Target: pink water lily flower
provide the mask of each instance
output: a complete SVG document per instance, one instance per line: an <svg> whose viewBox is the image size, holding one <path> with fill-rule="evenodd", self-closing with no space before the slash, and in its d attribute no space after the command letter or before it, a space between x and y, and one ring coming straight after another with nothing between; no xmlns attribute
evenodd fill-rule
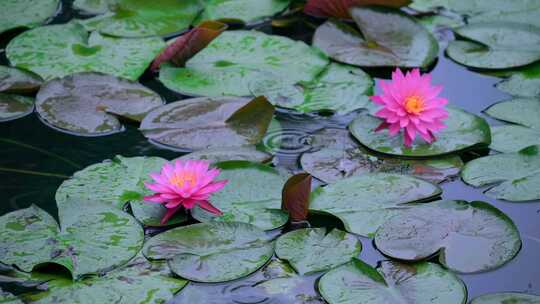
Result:
<svg viewBox="0 0 540 304"><path fill-rule="evenodd" d="M178 211L182 208L191 209L196 205L216 215L220 215L223 213L213 206L209 201L211 194L222 189L227 184L228 180L213 181L221 172L217 169L209 169L209 162L198 160L176 160L174 164L166 163L163 167L160 173L153 173L149 176L157 183L145 183L146 187L156 193L153 195L144 197L144 201L163 204L168 210L160 222L164 224Z"/></svg>
<svg viewBox="0 0 540 304"><path fill-rule="evenodd" d="M404 75L399 68L392 73L392 82L380 81L383 92L381 95L372 96L371 98L374 103L384 106L375 115L385 121L375 130L378 131L388 128L390 136L395 136L402 128L404 137L404 145L410 147L418 133L426 142L431 144L436 140L435 133L446 127L442 120L448 119L448 113L445 107L448 101L444 98L438 96L442 90L442 86L431 86L431 74L425 74L421 75L419 69L414 69Z"/></svg>

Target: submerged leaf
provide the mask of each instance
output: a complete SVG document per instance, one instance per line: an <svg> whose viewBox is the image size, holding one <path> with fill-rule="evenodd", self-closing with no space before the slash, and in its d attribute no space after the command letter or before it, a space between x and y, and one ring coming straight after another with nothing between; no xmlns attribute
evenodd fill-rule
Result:
<svg viewBox="0 0 540 304"><path fill-rule="evenodd" d="M31 114L34 110L34 98L28 97L11 94L0 93L0 122L4 122L14 120L25 116Z"/></svg>
<svg viewBox="0 0 540 304"><path fill-rule="evenodd" d="M309 199L311 191L311 187L312 179L311 175L304 173L300 173L289 178L283 187L282 196L282 203L281 208L289 213L289 217L292 222L301 222L307 220L309 208Z"/></svg>
<svg viewBox="0 0 540 304"><path fill-rule="evenodd" d="M59 10L60 0L4 0L1 2L2 8L0 11L0 33L13 29L20 28L33 28L39 26L55 15Z"/></svg>
<svg viewBox="0 0 540 304"><path fill-rule="evenodd" d="M0 92L17 93L27 93L37 91L43 82L40 77L30 72L23 70L15 68L4 66L0 66Z"/></svg>
<svg viewBox="0 0 540 304"><path fill-rule="evenodd" d="M304 7L304 13L318 17L334 17L344 19L352 19L348 10L352 7L358 6L377 5L397 8L408 5L412 0L308 0Z"/></svg>

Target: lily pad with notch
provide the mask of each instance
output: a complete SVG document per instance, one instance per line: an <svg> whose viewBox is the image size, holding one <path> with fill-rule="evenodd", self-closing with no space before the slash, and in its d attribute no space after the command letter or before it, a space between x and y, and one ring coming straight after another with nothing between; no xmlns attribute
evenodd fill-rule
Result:
<svg viewBox="0 0 540 304"><path fill-rule="evenodd" d="M25 116L31 114L34 110L34 98L12 94L0 93L0 122L5 122L17 119Z"/></svg>
<svg viewBox="0 0 540 304"><path fill-rule="evenodd" d="M392 218L380 226L375 237L375 244L379 251L388 256L405 261L415 261L427 259L437 254L442 265L451 270L460 273L475 273L488 271L498 268L514 258L522 247L519 232L511 219L502 212L488 203L477 201L472 202L458 201L438 201L431 203L425 204L408 212L403 213Z"/></svg>
<svg viewBox="0 0 540 304"><path fill-rule="evenodd" d="M32 28L40 26L55 15L56 15L59 10L60 5L60 0L5 0L1 1L2 9L0 12L0 33L2 33L12 29L23 28Z"/></svg>

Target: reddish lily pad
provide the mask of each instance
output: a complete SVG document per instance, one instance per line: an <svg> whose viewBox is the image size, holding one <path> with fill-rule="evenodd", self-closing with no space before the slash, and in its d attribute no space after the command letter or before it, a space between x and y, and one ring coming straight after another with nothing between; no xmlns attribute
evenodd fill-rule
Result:
<svg viewBox="0 0 540 304"><path fill-rule="evenodd" d="M360 6L377 5L397 8L405 6L412 2L410 0L308 0L304 7L304 13L318 17L334 17L344 19L352 19L349 10L351 7Z"/></svg>
<svg viewBox="0 0 540 304"><path fill-rule="evenodd" d="M302 173L295 175L288 179L283 188L282 197L282 210L289 212L289 217L291 221L296 222L306 221L308 216L309 204L309 198L311 191L311 187L312 179L310 175L305 173Z"/></svg>

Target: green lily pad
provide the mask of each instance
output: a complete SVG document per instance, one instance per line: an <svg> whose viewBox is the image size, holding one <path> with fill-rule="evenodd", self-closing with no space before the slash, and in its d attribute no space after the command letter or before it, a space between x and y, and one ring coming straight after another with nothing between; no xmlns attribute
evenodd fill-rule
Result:
<svg viewBox="0 0 540 304"><path fill-rule="evenodd" d="M475 187L479 187L487 185L495 185L484 192L487 196L514 202L520 202L540 199L540 189L538 185L540 181L540 145L525 148L517 152L493 155L476 159L466 164L462 172L462 178L466 183Z"/></svg>
<svg viewBox="0 0 540 304"><path fill-rule="evenodd" d="M490 145L490 149L500 152L506 153L517 152L531 145L540 145L540 130L517 125L506 125L500 126L491 127L492 139L492 144Z"/></svg>
<svg viewBox="0 0 540 304"><path fill-rule="evenodd" d="M469 0L465 1L461 0L414 0L410 7L423 12L431 11L437 8L442 7L460 14L469 15L475 15L484 13L505 12L511 12L537 8L540 7L540 3L535 0L514 0L510 1L502 0Z"/></svg>
<svg viewBox="0 0 540 304"><path fill-rule="evenodd" d="M521 293L517 293L513 292L513 293L508 292L506 293L498 293L488 294L477 297L470 302L470 304L509 304L513 303L518 304L540 304L540 296L529 294Z"/></svg>
<svg viewBox="0 0 540 304"><path fill-rule="evenodd" d="M138 83L119 78L109 75L93 73L79 73L46 82L38 93L36 100L36 110L43 122L55 129L71 134L82 136L101 136L122 132L124 128L118 117L129 119L135 121L141 121L144 116L153 109L165 103L158 94L143 86Z"/></svg>
<svg viewBox="0 0 540 304"><path fill-rule="evenodd" d="M332 183L348 177L377 172L407 174L415 176L431 182L439 183L444 181L459 174L464 162L457 156L453 156L439 159L419 160L403 160L392 158L383 158L371 155L359 148L342 149L328 148L324 148L318 151L304 153L301 157L300 162L303 169L310 174L326 183Z"/></svg>
<svg viewBox="0 0 540 304"><path fill-rule="evenodd" d="M334 215L342 221L347 231L363 236L372 237L380 225L393 216L416 206L415 202L419 202L439 196L442 192L439 187L426 181L404 175L380 173L368 173L360 176L351 177L317 189L313 191L311 197L310 210L322 212Z"/></svg>
<svg viewBox="0 0 540 304"><path fill-rule="evenodd" d="M187 30L202 8L198 0L155 0L151 1L129 0L116 0L114 5L107 5L109 11L104 14L88 19L78 21L89 31L97 31L103 34L119 37L128 37L132 38L137 37L162 36L168 35ZM93 7L101 10L104 5Z"/></svg>
<svg viewBox="0 0 540 304"><path fill-rule="evenodd" d="M164 40L156 37L136 39L116 38L103 36L97 32L93 32L89 35L82 25L75 23L55 25L41 27L25 32L11 40L6 49L6 55L12 65L34 72L46 80L57 78L80 72L100 72L134 80L138 78L165 46Z"/></svg>
<svg viewBox="0 0 540 304"><path fill-rule="evenodd" d="M266 152L258 150L252 147L236 147L234 148L220 148L208 149L192 152L183 156L182 156L177 159L189 160L206 160L212 163L234 160L240 160L254 162L265 163L272 159L272 155Z"/></svg>
<svg viewBox="0 0 540 304"><path fill-rule="evenodd" d="M25 294L22 298L31 303L53 304L60 303L75 303L82 304L105 303L131 304L162 303L172 299L175 293L182 289L189 281L173 277L165 263L151 263L142 257L130 261L128 265L110 272L103 276L96 276L73 282L71 279L55 275L40 275L47 277L47 290L43 292Z"/></svg>
<svg viewBox="0 0 540 304"><path fill-rule="evenodd" d="M41 78L34 74L20 69L4 66L0 66L0 92L15 93L27 93L37 91L43 82Z"/></svg>
<svg viewBox="0 0 540 304"><path fill-rule="evenodd" d="M530 24L535 26L540 27L540 5L537 5L536 7L523 10L511 11L502 11L488 12L477 15L467 19L468 24L480 23L489 22L501 22L499 21L518 23Z"/></svg>
<svg viewBox="0 0 540 304"><path fill-rule="evenodd" d="M259 83L265 80L281 78L283 84L294 84L304 81L311 81L325 68L328 63L326 56L316 49L310 47L303 42L295 41L285 37L270 35L255 31L228 31L223 33L215 39L204 49L189 60L184 68L161 65L159 80L168 88L186 95L215 97L222 96L252 96L251 88L252 83Z"/></svg>
<svg viewBox="0 0 540 304"><path fill-rule="evenodd" d="M289 0L261 0L257 1L247 0L203 0L204 10L201 15L197 19L198 21L211 20L239 20L247 24L254 24L272 16L286 9L289 5L291 1Z"/></svg>
<svg viewBox="0 0 540 304"><path fill-rule="evenodd" d="M60 228L52 216L34 205L28 208L12 212L0 217L1 237L3 241L0 245L0 262L9 265L15 265L22 270L29 272L37 265L45 263L56 263L62 265L72 272L73 277L77 279L86 274L98 273L110 270L125 263L135 256L142 247L144 236L141 226L129 215L121 211L96 201L78 201L63 204L59 210Z"/></svg>
<svg viewBox="0 0 540 304"><path fill-rule="evenodd" d="M263 95L267 97L272 103L285 108L290 108L302 112L332 111L341 114L346 114L355 110L363 108L370 103L369 97L373 92L373 81L370 76L360 69L336 63L332 63L319 75L313 81L296 84L285 83L281 78L271 78L262 80L260 83L252 83L251 87L252 93L256 96Z"/></svg>
<svg viewBox="0 0 540 304"><path fill-rule="evenodd" d="M25 302L22 302L19 298L8 292L4 292L0 287L0 303L7 304L22 304Z"/></svg>
<svg viewBox="0 0 540 304"><path fill-rule="evenodd" d="M438 54L438 43L431 33L409 16L397 10L368 7L357 7L350 10L352 17L360 29L361 33L347 24L336 21L328 21L319 27L314 34L313 45L319 48L330 57L337 61L353 65L375 67L397 66L406 67L426 67L434 61Z"/></svg>
<svg viewBox="0 0 540 304"><path fill-rule="evenodd" d="M243 161L230 161L214 164L221 172L217 179L221 180L225 179L229 181L226 187L212 195L211 201L214 206L223 212L223 216L216 216L197 206L192 209L192 216L196 219L202 222L218 221L221 222L243 222L251 224L265 230L271 230L282 226L288 221L288 214L280 210L281 204L282 190L287 178L279 174L277 170L265 165Z"/></svg>
<svg viewBox="0 0 540 304"><path fill-rule="evenodd" d="M467 292L464 283L454 274L433 263L402 264L394 261L384 261L379 263L378 267L374 268L358 259L355 259L347 264L332 270L325 274L319 281L319 290L329 304L352 304L363 303L367 304L390 303L405 303L428 304L440 303L451 304L465 304L467 300Z"/></svg>
<svg viewBox="0 0 540 304"><path fill-rule="evenodd" d="M279 258L288 261L300 275L304 275L327 270L338 266L345 263L358 256L362 248L360 241L354 235L335 229L326 234L326 228L312 228L308 229L301 229L292 231L280 236L276 242L276 253Z"/></svg>
<svg viewBox="0 0 540 304"><path fill-rule="evenodd" d="M384 154L411 158L418 157L429 157L438 156L461 152L465 150L486 147L491 143L491 138L489 126L485 120L475 115L454 107L448 107L449 117L444 122L448 127L436 134L437 139L434 143L430 144L424 142L419 139L413 142L412 147L404 147L402 136L390 137L387 130L376 132L375 129L379 126L382 121L378 118L362 112L349 126L349 130L353 135L361 144L374 151Z"/></svg>
<svg viewBox="0 0 540 304"><path fill-rule="evenodd" d="M532 25L507 22L492 22L490 23L479 23L469 25L455 29L456 34L468 40L461 40L451 41L446 51L448 56L459 63L470 67L488 69L503 69L523 66L534 62L540 59L540 27L536 27Z"/></svg>
<svg viewBox="0 0 540 304"><path fill-rule="evenodd" d="M0 93L0 122L4 122L14 120L25 116L31 114L34 110L34 98L28 97L11 94Z"/></svg>
<svg viewBox="0 0 540 304"><path fill-rule="evenodd" d="M60 0L2 0L1 4L2 8L0 12L0 34L11 29L22 28L33 28L41 25L56 14L59 10Z"/></svg>
<svg viewBox="0 0 540 304"><path fill-rule="evenodd" d="M540 97L540 61L524 68L519 71L515 72L508 78L498 83L496 86L498 89L507 93L514 96L531 97Z"/></svg>
<svg viewBox="0 0 540 304"><path fill-rule="evenodd" d="M439 201L426 204L409 212L393 217L379 227L375 237L375 244L380 252L388 256L402 260L411 261L416 261L429 258L438 253L440 263L449 269L461 273L474 273L492 270L502 266L516 256L522 246L519 232L511 219L499 210L487 203L478 201L469 203L464 201Z"/></svg>
<svg viewBox="0 0 540 304"><path fill-rule="evenodd" d="M109 7L114 6L119 0L74 0L73 3L73 8L79 11L84 14L91 15L103 14L109 12Z"/></svg>
<svg viewBox="0 0 540 304"><path fill-rule="evenodd" d="M274 107L263 98L258 98L251 100L237 97L207 98L202 97L183 100L162 106L149 113L142 122L140 128L144 135L153 141L173 148L185 150L198 150L212 148L226 148L248 146L252 147L260 142L267 130L274 112Z"/></svg>
<svg viewBox="0 0 540 304"><path fill-rule="evenodd" d="M130 207L134 217L142 224L146 227L165 227L177 225L189 221L187 214L179 212L175 213L166 223L161 223L161 219L166 215L167 209L162 205L149 202L146 202L142 200L136 200L130 201Z"/></svg>
<svg viewBox="0 0 540 304"><path fill-rule="evenodd" d="M174 273L189 280L200 282L223 282L245 277L262 267L273 256L273 246L268 236L261 230L251 224L230 222L232 223L203 223L171 229L148 240L144 247L143 252L146 257L153 260L168 260L169 266Z"/></svg>

